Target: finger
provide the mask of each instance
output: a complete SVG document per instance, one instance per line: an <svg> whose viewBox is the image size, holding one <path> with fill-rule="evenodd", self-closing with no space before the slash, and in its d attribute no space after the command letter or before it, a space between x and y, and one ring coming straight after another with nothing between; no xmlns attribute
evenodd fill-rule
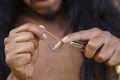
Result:
<svg viewBox="0 0 120 80"><path fill-rule="evenodd" d="M31 54L29 53L24 53L22 54L15 55L13 56L7 55L6 58L6 63L11 67L15 67L15 66L19 67L23 65L28 64L31 60Z"/></svg>
<svg viewBox="0 0 120 80"><path fill-rule="evenodd" d="M29 41L35 39L34 35L30 32L22 32L17 34L13 37L15 38L11 38L16 42L19 43L20 42L24 42Z"/></svg>
<svg viewBox="0 0 120 80"><path fill-rule="evenodd" d="M104 34L102 34L104 39L104 45L96 56L95 59L97 62L102 63L109 59L112 55L115 49L116 45L116 39L115 38L111 36L109 32L104 32ZM105 36L104 37L104 35L105 35Z"/></svg>
<svg viewBox="0 0 120 80"><path fill-rule="evenodd" d="M89 40L89 41L86 46L85 51L85 56L88 58L93 58L94 56L97 52L104 44L104 38L99 36L94 37L93 39Z"/></svg>
<svg viewBox="0 0 120 80"><path fill-rule="evenodd" d="M28 24L25 24L20 27L16 28L16 31L13 30L13 32L11 32L11 35L15 33L26 32L27 31L31 32L39 39L44 39L44 35L47 35L45 33L45 29L42 28L36 25L30 23L26 23Z"/></svg>
<svg viewBox="0 0 120 80"><path fill-rule="evenodd" d="M88 40L94 37L102 32L103 31L97 28L92 28L92 29L80 31L75 33L70 34L63 38L62 40L64 43L68 43L72 41L84 40Z"/></svg>
<svg viewBox="0 0 120 80"><path fill-rule="evenodd" d="M120 64L120 51L116 51L118 50L114 51L113 56L112 54L111 58L105 63L110 66L115 66Z"/></svg>
<svg viewBox="0 0 120 80"><path fill-rule="evenodd" d="M9 42L9 40L7 36L4 40L4 44L8 44Z"/></svg>
<svg viewBox="0 0 120 80"><path fill-rule="evenodd" d="M21 80L25 80L27 77L27 79L31 77L32 77L34 69L33 70L33 65L34 64L30 63L22 66L17 66L11 67L12 72L16 75L14 76L18 76L16 77L19 78ZM21 76L22 76L22 77L21 78Z"/></svg>
<svg viewBox="0 0 120 80"><path fill-rule="evenodd" d="M9 36L15 35L16 31L16 29L12 29L9 33Z"/></svg>
<svg viewBox="0 0 120 80"><path fill-rule="evenodd" d="M114 51L114 47L110 46L105 44L101 49L99 52L100 53L97 53L95 57L95 61L100 62L98 63L102 63L108 60L112 55Z"/></svg>
<svg viewBox="0 0 120 80"><path fill-rule="evenodd" d="M35 43L31 42L22 42L24 43L19 43L17 47L16 46L16 51L15 49L13 53L19 54L24 53L31 53L32 56L36 48Z"/></svg>
<svg viewBox="0 0 120 80"><path fill-rule="evenodd" d="M10 44L9 46L9 44L5 46L5 53L8 54L16 54L27 53L31 53L31 55L33 55L35 48L35 44L32 42L23 42L21 43L15 43L14 46Z"/></svg>

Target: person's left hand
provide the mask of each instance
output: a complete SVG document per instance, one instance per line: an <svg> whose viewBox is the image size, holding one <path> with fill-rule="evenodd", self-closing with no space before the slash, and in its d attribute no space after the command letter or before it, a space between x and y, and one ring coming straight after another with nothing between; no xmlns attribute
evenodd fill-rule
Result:
<svg viewBox="0 0 120 80"><path fill-rule="evenodd" d="M120 39L116 37L109 32L107 31L103 31L97 28L93 28L88 30L84 30L74 33L72 33L63 38L63 42L66 43L70 43L72 41L82 41L86 40L84 41L88 40L88 42L85 48L85 56L88 58L94 58L96 62L102 63L104 62L109 65L111 66L115 66L120 64ZM98 53L97 50L98 50L99 50ZM97 53L96 55L96 51Z"/></svg>

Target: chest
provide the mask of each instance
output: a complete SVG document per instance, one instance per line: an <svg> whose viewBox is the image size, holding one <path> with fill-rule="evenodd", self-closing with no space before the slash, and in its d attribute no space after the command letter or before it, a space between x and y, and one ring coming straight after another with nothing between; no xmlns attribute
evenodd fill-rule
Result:
<svg viewBox="0 0 120 80"><path fill-rule="evenodd" d="M82 54L80 50L73 47L68 44L64 44L58 51L54 52L51 51L51 49L56 42L57 44L57 40L54 38L49 34L47 34L47 39L45 40L39 40L39 46L36 53L35 54L34 58L33 56L34 66L34 70L33 77L29 80L79 80L79 76L80 68L83 62L83 59ZM26 21L22 20L20 21L24 21L18 24L29 23L27 22L39 25L42 24L46 27L46 29L56 36L57 38L61 39L63 36L65 30L64 30L65 28L63 27L67 26L66 21L63 20L61 21L62 25L58 24L56 24L60 21L58 21L57 22L57 23L54 22L49 22L42 20L38 21L38 22L35 20L27 18L25 18L25 20Z"/></svg>
<svg viewBox="0 0 120 80"><path fill-rule="evenodd" d="M54 52L51 51L52 46L56 43L56 40L50 36L48 34L48 38L47 39L42 41L42 40L39 41L39 45L38 52L36 52L36 56L37 55L35 59L34 71L34 75L32 76L34 76L32 80L49 80L47 79L52 80L79 80L79 75L80 67L83 61L82 52L81 54L80 50L73 47L68 44L64 44L58 51Z"/></svg>

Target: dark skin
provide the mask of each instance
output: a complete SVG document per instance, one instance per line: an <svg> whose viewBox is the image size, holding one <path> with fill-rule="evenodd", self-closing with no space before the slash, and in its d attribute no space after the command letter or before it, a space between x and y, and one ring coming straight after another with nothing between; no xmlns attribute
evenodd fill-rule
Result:
<svg viewBox="0 0 120 80"><path fill-rule="evenodd" d="M120 54L120 39L114 36L107 31L103 31L97 28L93 28L88 30L83 30L75 33L71 33L62 39L64 43L66 43L61 50L57 52L57 54L51 51L49 46L51 46L53 42L57 42L54 38L47 34L43 28L39 27L39 25L44 25L47 30L52 33L60 39L61 39L64 33L66 27L69 20L67 16L62 17L64 13L60 13L54 20L50 21L48 21L42 18L30 11L25 11L27 12L19 17L18 16L18 21L16 23L16 28L10 31L9 35L5 40L5 45L6 61L12 72L8 78L8 80L27 80L29 77L29 80L75 80L79 80L79 70L84 60L82 55L80 49L75 48L70 46L69 43L72 41L85 40L89 40L87 45L85 49L85 56L88 58L94 58L96 62L103 63L108 64L106 65L114 66L120 64L120 58L119 60ZM42 1L44 2L36 1L33 4L33 9L42 15L45 15L52 14L48 12L50 11L51 9L52 13L56 12L59 8L61 4L62 0L49 0L47 1ZM103 45L102 49L101 49L97 55L95 55L96 51ZM24 1L29 7L30 0L24 0Z"/></svg>

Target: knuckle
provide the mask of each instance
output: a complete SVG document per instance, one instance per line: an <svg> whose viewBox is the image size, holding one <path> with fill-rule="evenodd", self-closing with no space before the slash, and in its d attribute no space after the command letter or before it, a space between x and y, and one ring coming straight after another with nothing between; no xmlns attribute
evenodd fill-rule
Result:
<svg viewBox="0 0 120 80"><path fill-rule="evenodd" d="M104 31L104 33L103 34L108 36L112 34L108 31Z"/></svg>
<svg viewBox="0 0 120 80"><path fill-rule="evenodd" d="M28 27L34 25L31 23L28 23L24 24L24 26Z"/></svg>
<svg viewBox="0 0 120 80"><path fill-rule="evenodd" d="M85 48L85 56L90 59L94 57L95 53L95 51L90 49L91 48L87 48L86 50Z"/></svg>
<svg viewBox="0 0 120 80"><path fill-rule="evenodd" d="M93 57L89 54L90 53L85 52L85 56L90 59Z"/></svg>
<svg viewBox="0 0 120 80"><path fill-rule="evenodd" d="M97 57L97 61L100 62L104 62L105 60L105 56L101 54L98 54Z"/></svg>
<svg viewBox="0 0 120 80"><path fill-rule="evenodd" d="M88 44L88 48L92 50L96 48L95 44L91 41L89 41Z"/></svg>
<svg viewBox="0 0 120 80"><path fill-rule="evenodd" d="M21 27L29 28L30 24L31 23L27 23L22 26Z"/></svg>
<svg viewBox="0 0 120 80"><path fill-rule="evenodd" d="M15 33L16 29L12 29L9 33L10 36L12 34Z"/></svg>
<svg viewBox="0 0 120 80"><path fill-rule="evenodd" d="M31 58L31 54L27 53L29 54L26 54L26 57L30 62Z"/></svg>
<svg viewBox="0 0 120 80"><path fill-rule="evenodd" d="M98 29L97 27L95 27L91 29L95 30L99 30Z"/></svg>
<svg viewBox="0 0 120 80"><path fill-rule="evenodd" d="M91 34L94 36L95 36L103 32L101 29L95 27L90 30L96 34Z"/></svg>
<svg viewBox="0 0 120 80"><path fill-rule="evenodd" d="M24 24L24 27L28 29L30 28L34 29L35 25L31 23L28 23ZM33 26L34 26L34 27L33 28Z"/></svg>
<svg viewBox="0 0 120 80"><path fill-rule="evenodd" d="M118 39L112 38L109 43L109 46L118 45L119 42Z"/></svg>
<svg viewBox="0 0 120 80"><path fill-rule="evenodd" d="M35 49L35 45L34 42L30 41L31 42L27 42L25 48L22 48L22 46L19 50L19 52L23 50L27 49L27 51L31 51L31 50Z"/></svg>
<svg viewBox="0 0 120 80"><path fill-rule="evenodd" d="M13 32L13 30L12 29L9 33L9 37Z"/></svg>
<svg viewBox="0 0 120 80"><path fill-rule="evenodd" d="M113 62L109 60L107 63L107 65L112 66L114 66Z"/></svg>
<svg viewBox="0 0 120 80"><path fill-rule="evenodd" d="M15 54L16 53L22 53L31 52L34 48L34 44L31 42L24 42L26 43L22 43L18 46L17 46ZM24 45L24 46L23 47L23 45Z"/></svg>
<svg viewBox="0 0 120 80"><path fill-rule="evenodd" d="M93 31L100 31L100 29L96 27L92 28Z"/></svg>
<svg viewBox="0 0 120 80"><path fill-rule="evenodd" d="M111 43L115 44L116 42L118 44L120 42L118 38L113 38Z"/></svg>
<svg viewBox="0 0 120 80"><path fill-rule="evenodd" d="M9 40L7 36L4 40L4 44L6 44L10 41Z"/></svg>
<svg viewBox="0 0 120 80"><path fill-rule="evenodd" d="M21 27L28 29L29 28L32 26L32 23L25 23L27 24L23 24Z"/></svg>
<svg viewBox="0 0 120 80"><path fill-rule="evenodd" d="M33 34L30 32L27 33L29 34L25 35L29 38L34 38Z"/></svg>
<svg viewBox="0 0 120 80"><path fill-rule="evenodd" d="M16 36L14 39L15 43L16 42L29 41L29 40L34 39L34 37L31 32L26 32L28 33L21 34Z"/></svg>
<svg viewBox="0 0 120 80"><path fill-rule="evenodd" d="M13 57L10 55L6 55L6 63L9 65L13 64L12 63L12 61L14 61Z"/></svg>
<svg viewBox="0 0 120 80"><path fill-rule="evenodd" d="M32 40L32 41L34 44L33 43L35 49L36 48L38 47L38 43L37 40Z"/></svg>
<svg viewBox="0 0 120 80"><path fill-rule="evenodd" d="M5 54L8 54L9 53L9 49L6 45L5 47Z"/></svg>
<svg viewBox="0 0 120 80"><path fill-rule="evenodd" d="M33 49L35 48L35 46L34 42L29 42L29 45L27 45L31 47L31 49Z"/></svg>

